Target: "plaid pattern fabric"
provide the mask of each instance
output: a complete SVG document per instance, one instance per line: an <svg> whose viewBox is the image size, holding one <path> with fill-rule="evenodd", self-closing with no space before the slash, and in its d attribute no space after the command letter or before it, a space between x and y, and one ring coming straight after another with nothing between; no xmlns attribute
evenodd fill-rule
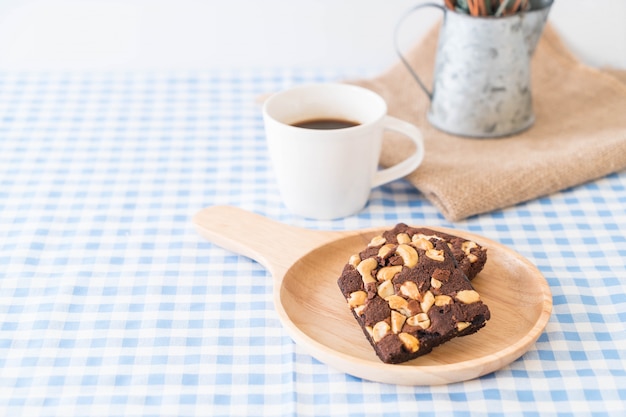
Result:
<svg viewBox="0 0 626 417"><path fill-rule="evenodd" d="M518 206L451 224L408 182L398 181L375 189L364 212L335 222L294 218L282 205L270 166L257 96L299 83L336 80L361 74L279 70L262 72L68 73L0 73L0 414L10 416L190 416L194 415L235 416L415 415L626 416L626 173L620 173ZM205 241L193 229L190 217L201 207L231 204L300 227L341 230L392 224L399 221L469 230L508 245L535 263L547 278L554 296L553 316L539 340L523 357L498 371L475 380L441 386L409 387L374 383L343 374L312 358L285 334L273 309L271 276L258 264Z"/></svg>

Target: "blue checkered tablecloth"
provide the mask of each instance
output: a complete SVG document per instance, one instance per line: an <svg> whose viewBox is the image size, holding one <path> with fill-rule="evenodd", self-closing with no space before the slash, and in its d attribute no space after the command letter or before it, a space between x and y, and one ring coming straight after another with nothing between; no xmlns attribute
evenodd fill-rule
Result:
<svg viewBox="0 0 626 417"><path fill-rule="evenodd" d="M368 207L356 216L336 221L304 220L291 216L281 204L265 146L261 115L256 97L299 83L339 79L357 74L280 70L273 71L62 73L0 73L0 415L11 416L390 416L395 415L626 416L626 171L525 204L451 224L415 189L403 180L375 189ZM405 222L467 229L508 245L536 264L546 277L554 295L553 315L538 342L523 357L498 371L473 381L430 387L395 386L360 380L320 363L292 342L280 325L272 303L272 281L261 265L207 242L196 234L190 218L200 208L221 204L233 205L297 226L324 229L352 229Z"/></svg>

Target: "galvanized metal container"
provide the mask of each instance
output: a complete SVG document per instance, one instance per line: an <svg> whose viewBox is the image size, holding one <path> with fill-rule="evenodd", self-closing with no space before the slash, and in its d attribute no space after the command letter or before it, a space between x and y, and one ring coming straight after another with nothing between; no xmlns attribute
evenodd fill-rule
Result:
<svg viewBox="0 0 626 417"><path fill-rule="evenodd" d="M530 67L530 60L544 27L553 0L531 1L531 10L504 17L476 17L450 10L440 5L428 3L417 6L404 15L426 7L435 7L444 11L444 20L439 35L432 92L427 89L397 48L399 54L411 73L431 100L427 117L431 124L440 130L456 135L481 138L497 137L511 135L529 128L534 122Z"/></svg>

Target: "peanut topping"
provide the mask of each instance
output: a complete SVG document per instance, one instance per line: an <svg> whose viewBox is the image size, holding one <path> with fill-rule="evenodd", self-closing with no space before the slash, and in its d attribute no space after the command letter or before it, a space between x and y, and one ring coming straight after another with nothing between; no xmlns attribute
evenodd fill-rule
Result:
<svg viewBox="0 0 626 417"><path fill-rule="evenodd" d="M389 333L391 329L389 325L386 321L380 321L375 324L372 330L373 338L375 342L378 342L385 336Z"/></svg>
<svg viewBox="0 0 626 417"><path fill-rule="evenodd" d="M399 290L400 294L410 299L415 300L419 300L420 296L418 288L415 282L411 281L406 281L400 286Z"/></svg>
<svg viewBox="0 0 626 417"><path fill-rule="evenodd" d="M466 241L462 243L461 248L462 250L466 255L470 263L475 263L478 259L478 257L470 252L472 248L473 249L478 247L476 243L477 242L470 241Z"/></svg>
<svg viewBox="0 0 626 417"><path fill-rule="evenodd" d="M372 238L368 245L368 247L380 246L385 244L386 243L386 239L382 236L379 235Z"/></svg>
<svg viewBox="0 0 626 417"><path fill-rule="evenodd" d="M443 262L445 259L443 250L442 250L431 249L426 251L426 256L431 259L436 261Z"/></svg>
<svg viewBox="0 0 626 417"><path fill-rule="evenodd" d="M396 237L398 244L408 244L412 241L411 240L410 236L406 233L401 233L396 236Z"/></svg>
<svg viewBox="0 0 626 417"><path fill-rule="evenodd" d="M385 244L380 248L378 254L376 255L382 259L386 259L392 254L396 247L396 245L392 244Z"/></svg>
<svg viewBox="0 0 626 417"><path fill-rule="evenodd" d="M401 244L397 247L396 252L403 260L405 266L412 268L417 264L418 260L418 254L414 248L406 244Z"/></svg>
<svg viewBox="0 0 626 417"><path fill-rule="evenodd" d="M398 273L402 270L403 266L402 265L399 265L395 266L390 266L381 268L378 272L376 276L379 281L381 281L386 280L384 281L390 280Z"/></svg>
<svg viewBox="0 0 626 417"><path fill-rule="evenodd" d="M420 313L416 315L411 317L409 317L406 321L406 323L410 325L410 326L419 327L423 329L426 329L430 327L431 322L429 316L425 313Z"/></svg>
<svg viewBox="0 0 626 417"><path fill-rule="evenodd" d="M463 252L467 255L470 253L471 249L477 248L477 246L476 242L470 241L466 241L462 243L461 248Z"/></svg>
<svg viewBox="0 0 626 417"><path fill-rule="evenodd" d="M356 291L351 293L349 298L347 300L348 304L351 308L355 308L359 306L364 305L366 300L367 300L367 293L364 291Z"/></svg>
<svg viewBox="0 0 626 417"><path fill-rule="evenodd" d="M456 325L457 330L460 331L461 331L465 329L470 326L471 323L469 322L458 322Z"/></svg>
<svg viewBox="0 0 626 417"><path fill-rule="evenodd" d="M392 295L386 299L391 309L401 311L399 310L404 310L407 308L408 304L407 300L397 295Z"/></svg>
<svg viewBox="0 0 626 417"><path fill-rule="evenodd" d="M358 315L361 316L363 313L365 309L365 305L362 305L355 307L353 311Z"/></svg>
<svg viewBox="0 0 626 417"><path fill-rule="evenodd" d="M353 254L350 258L348 262L351 265L355 268L358 266L361 261L360 256L357 254Z"/></svg>
<svg viewBox="0 0 626 417"><path fill-rule="evenodd" d="M378 287L377 292L378 294L381 298L386 299L391 296L395 294L394 288L392 282L389 280L384 280Z"/></svg>
<svg viewBox="0 0 626 417"><path fill-rule="evenodd" d="M457 293L455 298L459 301L465 304L471 304L480 301L480 296L476 291L472 290L462 290Z"/></svg>
<svg viewBox="0 0 626 417"><path fill-rule="evenodd" d="M438 295L435 297L434 304L439 307L452 303L453 301L451 297L447 295Z"/></svg>
<svg viewBox="0 0 626 417"><path fill-rule="evenodd" d="M396 334L400 332L404 324L407 319L404 315L395 311L391 311L391 327L392 331Z"/></svg>
<svg viewBox="0 0 626 417"><path fill-rule="evenodd" d="M398 336L406 350L412 353L417 352L419 349L419 340L412 335L407 333L400 333Z"/></svg>
<svg viewBox="0 0 626 417"><path fill-rule="evenodd" d="M432 288L437 289L438 289L442 286L442 282L435 278L431 278L430 284Z"/></svg>
<svg viewBox="0 0 626 417"><path fill-rule="evenodd" d="M356 266L357 271L361 274L362 279L365 284L372 282L376 282L376 279L372 275L372 271L377 268L378 262L373 258L367 258L359 263L357 267Z"/></svg>
<svg viewBox="0 0 626 417"><path fill-rule="evenodd" d="M420 234L415 234L413 237L413 239L418 239L423 238L421 239L429 240L433 238L437 240L442 240L444 239L437 235L424 235L426 234L418 233Z"/></svg>
<svg viewBox="0 0 626 417"><path fill-rule="evenodd" d="M405 316L410 317L419 313L422 312L420 305L420 303L416 300L409 300L406 309L401 310L400 312L405 315Z"/></svg>
<svg viewBox="0 0 626 417"><path fill-rule="evenodd" d="M434 295L429 291L427 291L423 296L422 303L421 301L420 305L421 308L424 313L427 313L434 303L435 299Z"/></svg>
<svg viewBox="0 0 626 417"><path fill-rule="evenodd" d="M428 240L424 238L416 238L417 235L414 235L412 241L412 246L425 251L435 248L434 247L433 243Z"/></svg>

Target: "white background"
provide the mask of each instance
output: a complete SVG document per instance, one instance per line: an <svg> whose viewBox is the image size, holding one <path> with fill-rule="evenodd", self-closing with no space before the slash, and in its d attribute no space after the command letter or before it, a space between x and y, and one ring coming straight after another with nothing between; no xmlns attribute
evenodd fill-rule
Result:
<svg viewBox="0 0 626 417"><path fill-rule="evenodd" d="M393 0L157 0L1 0L0 5L0 70L106 70L282 68L345 69L355 68L384 69L396 61L392 37L394 26L402 14L420 1ZM598 67L626 68L626 0L555 0L550 19L574 54L587 64ZM401 45L407 47L416 42L438 17L437 11L430 11L409 19L401 32Z"/></svg>

